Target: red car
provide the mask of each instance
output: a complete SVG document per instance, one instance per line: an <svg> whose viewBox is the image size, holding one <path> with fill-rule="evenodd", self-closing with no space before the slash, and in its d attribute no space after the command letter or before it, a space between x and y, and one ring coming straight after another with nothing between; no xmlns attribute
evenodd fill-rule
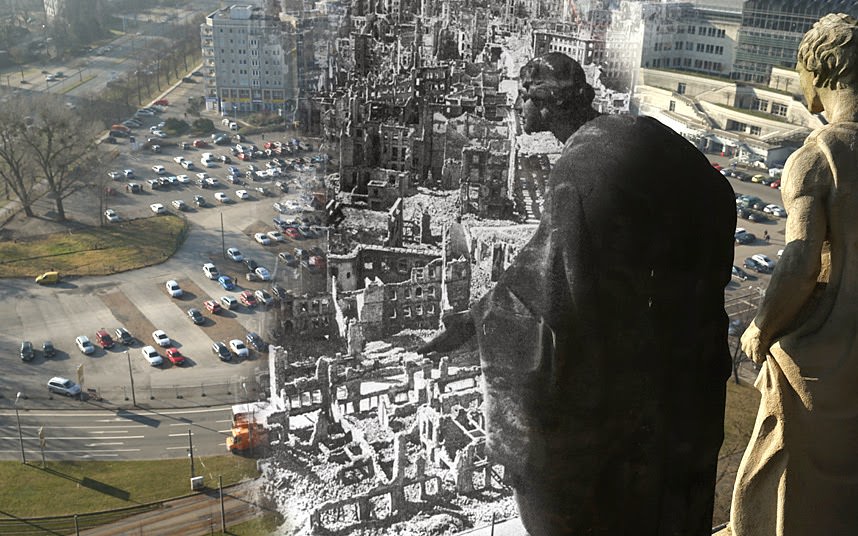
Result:
<svg viewBox="0 0 858 536"><path fill-rule="evenodd" d="M770 187L773 188L777 189L781 187L781 179L779 178L777 179L776 179L770 183Z"/></svg>
<svg viewBox="0 0 858 536"><path fill-rule="evenodd" d="M154 105L167 106L169 105L169 103L168 99L161 99L157 100L153 103Z"/></svg>
<svg viewBox="0 0 858 536"><path fill-rule="evenodd" d="M107 349L113 347L114 343L111 337L106 330L102 329L96 332L96 339L102 348Z"/></svg>
<svg viewBox="0 0 858 536"><path fill-rule="evenodd" d="M722 167L720 164L716 163L711 163L712 167L717 170L719 171L723 168Z"/></svg>
<svg viewBox="0 0 858 536"><path fill-rule="evenodd" d="M205 308L211 313L215 314L221 311L222 308L218 302L214 300L209 300L204 302Z"/></svg>
<svg viewBox="0 0 858 536"><path fill-rule="evenodd" d="M283 233L290 238L295 240L299 240L303 238L302 236L295 227L286 227L283 229Z"/></svg>
<svg viewBox="0 0 858 536"><path fill-rule="evenodd" d="M200 139L196 139L193 143L193 146L197 148L203 148L210 147L208 143Z"/></svg>
<svg viewBox="0 0 858 536"><path fill-rule="evenodd" d="M171 363L175 365L179 365L184 364L185 359L182 355L179 350L173 347L171 347L166 350L166 357Z"/></svg>
<svg viewBox="0 0 858 536"><path fill-rule="evenodd" d="M240 160L245 161L250 161L252 160L252 156L248 153L244 152L239 152L237 156Z"/></svg>
<svg viewBox="0 0 858 536"><path fill-rule="evenodd" d="M245 290L239 294L238 300L244 305L248 307L253 307L257 305L257 301L253 291Z"/></svg>

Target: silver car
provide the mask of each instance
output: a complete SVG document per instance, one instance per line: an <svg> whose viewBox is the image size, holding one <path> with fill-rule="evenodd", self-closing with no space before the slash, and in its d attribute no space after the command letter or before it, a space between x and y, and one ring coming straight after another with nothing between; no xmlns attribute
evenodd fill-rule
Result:
<svg viewBox="0 0 858 536"><path fill-rule="evenodd" d="M77 396L81 394L81 389L79 385L68 379L63 377L53 377L46 383L50 392L61 394L68 396Z"/></svg>

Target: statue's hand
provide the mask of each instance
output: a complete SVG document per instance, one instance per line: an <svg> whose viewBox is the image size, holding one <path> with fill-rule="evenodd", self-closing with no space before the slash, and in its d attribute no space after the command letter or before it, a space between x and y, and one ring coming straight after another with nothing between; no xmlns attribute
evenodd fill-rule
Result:
<svg viewBox="0 0 858 536"><path fill-rule="evenodd" d="M771 342L761 331L753 321L741 337L741 346L746 355L756 364L760 365L767 359Z"/></svg>

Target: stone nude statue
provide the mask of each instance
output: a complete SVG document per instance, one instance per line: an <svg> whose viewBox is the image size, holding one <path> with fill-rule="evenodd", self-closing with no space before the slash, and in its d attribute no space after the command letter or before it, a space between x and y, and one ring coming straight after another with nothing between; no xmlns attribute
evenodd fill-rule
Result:
<svg viewBox="0 0 858 536"><path fill-rule="evenodd" d="M742 348L751 359L763 365L756 384L762 396L755 427L739 468L733 496L731 516L732 534L739 536L854 536L858 531L858 299L858 131L858 21L846 14L831 14L822 18L806 33L799 47L797 68L809 111L824 112L829 123L813 132L785 164L782 180L782 198L789 214L786 225L786 246L756 317L742 337Z"/></svg>
<svg viewBox="0 0 858 536"><path fill-rule="evenodd" d="M525 132L550 131L566 145L552 172L540 226L492 290L466 312L446 316L445 329L423 347L422 352L453 350L476 334L483 369L488 450L492 460L505 465L524 525L532 536L647 534L681 536L710 535L717 454L722 441L725 388L730 369L723 287L730 281L736 216L734 196L729 184L691 144L651 117L601 116L591 106L595 94L578 63L559 52L535 58L521 69L519 111Z"/></svg>

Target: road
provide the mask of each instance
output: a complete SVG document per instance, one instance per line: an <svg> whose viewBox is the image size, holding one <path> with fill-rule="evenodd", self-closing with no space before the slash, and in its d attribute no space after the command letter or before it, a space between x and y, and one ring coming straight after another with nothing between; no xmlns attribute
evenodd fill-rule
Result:
<svg viewBox="0 0 858 536"><path fill-rule="evenodd" d="M24 410L19 412L26 460L36 462L41 459L38 435L39 428L43 428L46 439L45 460L116 460L173 458L186 456L189 448L188 430L191 430L194 455L199 456L221 455L225 453L225 440L230 431L231 410L229 406L174 410L149 410L123 409L112 411L97 410L61 411ZM15 412L3 409L0 413L0 460L21 460L21 449Z"/></svg>

